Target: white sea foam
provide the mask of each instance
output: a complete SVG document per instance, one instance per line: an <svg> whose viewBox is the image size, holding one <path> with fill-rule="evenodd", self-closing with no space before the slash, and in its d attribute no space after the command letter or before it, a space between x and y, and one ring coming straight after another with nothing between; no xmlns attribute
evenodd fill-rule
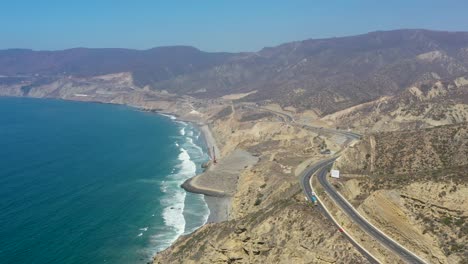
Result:
<svg viewBox="0 0 468 264"><path fill-rule="evenodd" d="M161 192L166 193L167 191L168 186L167 185L165 181L162 181L161 184L160 188Z"/></svg>
<svg viewBox="0 0 468 264"><path fill-rule="evenodd" d="M163 197L159 200L163 208L162 215L165 227L156 227L156 234L150 237L154 244L155 242L157 252L165 249L171 245L180 235L192 232L201 225L207 222L209 214L209 210L202 195L197 195L187 204L193 204L193 201L199 201L194 204L204 205L203 209L197 208L185 208L187 193L179 186L186 180L194 176L197 171L197 166L195 162L201 162L207 158L201 147L194 143L192 137L199 136L199 131L194 132L191 126L187 123L175 121L182 124L179 131L180 135L177 140L176 145L180 151L178 157L179 163L166 178L161 184L160 188L163 193ZM188 226L184 215L185 213L194 218L194 222L190 222Z"/></svg>
<svg viewBox="0 0 468 264"><path fill-rule="evenodd" d="M180 124L184 126L187 126L187 123L183 121L178 120L174 120L174 122Z"/></svg>
<svg viewBox="0 0 468 264"><path fill-rule="evenodd" d="M196 164L191 159L186 149L180 148L180 153L178 158L181 162L178 166L178 173L171 175L170 180L163 182L162 187L165 193L170 188L170 195L162 199L161 202L164 207L162 215L166 226L170 227L175 234L170 238L165 238L169 244L168 246L184 233L186 223L183 214L185 203L186 191L179 187L185 180L195 175L196 171Z"/></svg>
<svg viewBox="0 0 468 264"><path fill-rule="evenodd" d="M199 154L202 155L203 153L203 149L199 146L198 145L193 143L193 139L191 138L187 138L187 140L191 147L192 147L198 150Z"/></svg>
<svg viewBox="0 0 468 264"><path fill-rule="evenodd" d="M159 113L160 115L170 118L171 120L175 120L176 118L177 117L167 114Z"/></svg>

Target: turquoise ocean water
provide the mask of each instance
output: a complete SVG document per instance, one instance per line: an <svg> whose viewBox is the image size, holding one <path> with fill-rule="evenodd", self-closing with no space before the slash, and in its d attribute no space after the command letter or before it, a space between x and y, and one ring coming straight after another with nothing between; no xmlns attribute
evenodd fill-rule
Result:
<svg viewBox="0 0 468 264"><path fill-rule="evenodd" d="M0 98L0 263L146 263L154 253L168 247L180 234L189 233L206 222L209 212L202 196L184 192L179 186L185 180L200 171L200 164L208 159L200 132L190 124L177 121L170 117L142 112L123 106L23 98Z"/></svg>

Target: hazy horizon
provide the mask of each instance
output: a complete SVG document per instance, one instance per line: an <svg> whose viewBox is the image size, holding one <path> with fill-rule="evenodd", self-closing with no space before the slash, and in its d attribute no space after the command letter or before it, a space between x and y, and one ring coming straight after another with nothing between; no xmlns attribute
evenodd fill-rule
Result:
<svg viewBox="0 0 468 264"><path fill-rule="evenodd" d="M0 28L2 39L0 49L62 50L81 47L92 48L119 48L143 50L163 46L191 46L207 52L250 52L292 41L357 35L375 31L385 31L399 29L422 29L446 31L465 31L468 27L468 19L463 12L468 8L468 3L456 0L440 2L432 1L393 1L389 4L365 0L358 3L314 1L297 1L293 4L273 1L258 1L253 3L246 1L237 1L233 3L184 1L165 2L141 1L137 3L127 3L116 1L83 1L70 3L66 2L45 1L39 2L24 0L6 3L2 7L1 24L9 26Z"/></svg>
<svg viewBox="0 0 468 264"><path fill-rule="evenodd" d="M381 30L377 30L366 32L359 33L352 35L346 35L329 37L319 38L311 38L292 40L280 43L273 45L268 45L263 47L258 50L248 51L222 51L224 50L214 51L204 50L198 47L190 45L178 45L180 44L158 46L154 46L147 48L140 49L136 48L129 48L111 47L113 46L105 47L87 47L83 46L71 47L60 49L43 49L21 48L10 48L0 49L1 50L21 50L42 51L46 52L51 51L61 51L77 49L112 49L131 50L135 50L142 51L149 50L157 48L176 47L189 47L197 49L204 52L224 52L228 53L247 52L255 52L259 51L264 48L275 47L287 43L292 42L296 42L310 40L318 40L325 39L342 38L363 35L375 32L387 32L403 30L422 30L439 32L468 33L468 30L462 31L438 30L431 29L425 28L397 28L395 29Z"/></svg>

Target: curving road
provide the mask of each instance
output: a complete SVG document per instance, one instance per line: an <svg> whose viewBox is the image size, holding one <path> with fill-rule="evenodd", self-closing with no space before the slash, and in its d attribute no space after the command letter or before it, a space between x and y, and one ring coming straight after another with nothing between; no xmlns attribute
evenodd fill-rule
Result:
<svg viewBox="0 0 468 264"><path fill-rule="evenodd" d="M315 164L305 171L301 180L302 187L308 198L311 199L312 195L311 177L318 171L317 175L319 183L324 189L328 196L330 196L339 207L362 229L371 236L396 254L407 263L424 264L426 262L410 251L386 235L377 228L371 224L355 210L353 206L343 197L339 194L331 184L327 181L328 168L330 168L339 156L338 154L332 158L321 161ZM330 133L339 134L348 138L350 142L361 137L360 135L351 132L328 129ZM366 251L345 233L345 234L350 240L361 252L368 259L373 263L379 263L376 259ZM327 211L325 214L328 218L332 218Z"/></svg>
<svg viewBox="0 0 468 264"><path fill-rule="evenodd" d="M325 191L346 214L367 233L382 244L388 248L407 263L425 264L426 262L410 251L386 235L370 223L356 211L352 205L343 197L339 194L331 184L327 181L328 168L332 166L334 162L340 156L338 155L318 162L310 166L303 172L300 183L308 199L312 201L312 191L311 178L317 172L319 182L323 187ZM261 110L268 111L280 117L286 123L295 123L311 130L343 136L347 138L345 143L343 149L354 140L359 140L362 136L356 133L340 130L318 127L297 123L291 115L269 109L261 108ZM354 240L350 236L347 232L342 232L358 250L372 263L381 263ZM324 215L335 223L340 229L341 227L337 224L329 213L320 203L319 207Z"/></svg>
<svg viewBox="0 0 468 264"><path fill-rule="evenodd" d="M310 125L297 122L296 121L292 116L286 113L277 111L270 109L259 107L253 107L249 106L250 108L270 112L275 115L279 117L283 122L288 123L293 123L297 125L303 126L303 127L316 132L323 133L323 132L337 135L346 137L347 139L353 141L351 140L361 139L361 135L359 134L348 131L342 130L338 130L329 128L313 126Z"/></svg>
<svg viewBox="0 0 468 264"><path fill-rule="evenodd" d="M424 261L414 254L387 236L378 229L368 222L355 210L353 206L348 203L335 189L328 181L326 177L328 173L328 166L322 166L319 171L317 175L319 183L321 184L325 191L346 214L367 233L381 243L398 255L402 259L408 263L414 263L421 264L425 263ZM331 165L334 160L328 163Z"/></svg>
<svg viewBox="0 0 468 264"><path fill-rule="evenodd" d="M301 178L301 185L308 199L312 202L312 192L313 192L311 184L311 178L318 170L327 172L327 168L336 160L336 157L334 158L327 159L314 164L305 170ZM342 232L347 238L360 253L371 263L379 264L380 262L367 251L362 247L353 239L349 235L347 232ZM329 212L323 208L320 203L318 206L323 214L329 219L336 224ZM342 228L339 226L338 224L338 228Z"/></svg>

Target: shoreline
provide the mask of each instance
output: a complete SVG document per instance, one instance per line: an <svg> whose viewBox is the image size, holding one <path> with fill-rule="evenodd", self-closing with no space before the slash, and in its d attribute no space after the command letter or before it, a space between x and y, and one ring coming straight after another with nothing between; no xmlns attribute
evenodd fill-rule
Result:
<svg viewBox="0 0 468 264"><path fill-rule="evenodd" d="M226 193L211 189L198 186L191 182L197 177L210 170L211 166L202 172L193 176L185 181L179 186L187 192L204 195L203 196L209 210L209 214L206 223L204 224L221 222L228 220L230 208L231 208L231 197L226 194ZM177 120L189 123L198 129L203 137L203 141L209 154L213 147L216 153L220 153L219 149L208 124L200 121L191 120L187 118L184 118L174 113L166 112L161 110L147 111L140 109L140 110L165 116L175 121ZM217 154L215 155L218 157L221 155Z"/></svg>
<svg viewBox="0 0 468 264"><path fill-rule="evenodd" d="M142 106L127 104L123 103L105 102L97 100L75 100L67 98L45 97L19 96L8 96L2 95L3 98L22 98L42 100L49 100L66 101L80 103L103 104L128 107L130 109L137 111L145 112L165 116L169 118L173 121L177 120L189 123L198 129L199 129L203 137L203 141L208 151L210 151L214 146L217 157L220 157L220 152L209 126L205 121L192 119L183 117L178 114L162 109L148 109ZM181 186L186 192L202 194L209 210L209 214L205 225L209 223L215 223L228 220L229 213L231 206L231 198L223 193L221 194L215 190L211 191L207 189L192 185L190 183L194 178L204 173L203 172L186 180ZM209 168L205 171L211 170Z"/></svg>
<svg viewBox="0 0 468 264"><path fill-rule="evenodd" d="M205 224L211 223L215 223L224 221L228 220L231 203L231 198L224 193L218 191L200 187L192 183L193 180L207 171L210 170L211 166L205 170L205 171L190 178L183 183L180 187L184 189L187 192L203 195L205 201L209 209L209 214L207 220ZM208 124L204 123L187 120L183 120L178 117L175 117L180 120L188 122L197 127L203 136L203 141L209 153L210 153L212 148L214 148L216 153L220 153L218 147L210 129Z"/></svg>
<svg viewBox="0 0 468 264"><path fill-rule="evenodd" d="M201 194L209 210L208 218L204 224L196 229L200 228L209 223L216 223L228 220L229 218L229 213L231 209L231 197L225 193L198 186L195 184L191 184L192 180L208 171L213 166L211 166L202 172L193 176L185 181L180 186L184 191L196 194ZM208 155L213 147L215 151L218 159L220 156L220 152L217 144L212 134L212 132L208 124L204 121L185 118L177 114L159 109L149 110L139 106L123 104L107 103L98 102L98 103L116 105L121 105L143 112L155 114L169 118L173 121L180 121L189 123L197 129L198 129L203 137L203 143L208 151ZM173 245L181 236L179 236L169 247Z"/></svg>
<svg viewBox="0 0 468 264"><path fill-rule="evenodd" d="M174 244L175 241L165 240L175 237L174 239L179 238L178 231L174 232L168 228L173 226L174 221L161 224L158 223L154 224L154 220L149 220L153 218L148 218L152 211L154 217L156 212L158 213L157 217L162 217L166 221L166 215L172 215L171 218L180 213L176 205L179 204L179 201L183 201L190 206L186 209L198 208L201 210L194 216L185 216L185 221L188 223L186 231L191 232L192 228L190 227L197 227L197 229L207 223L215 221L220 218L221 213L216 213L223 208L224 204L199 196L195 199L197 203L192 206L191 200L186 200L174 199L174 194L179 193L181 194L186 191L178 188L178 190L172 189L184 181L177 180L178 182L169 189L168 194L170 195L158 196L157 202L166 200L165 196L167 196L167 205L162 205L161 210L157 209L154 211L157 207L153 207L154 201L154 190L148 189L149 192L153 192L153 196L146 191L138 192L137 195L144 197L149 197L149 199L141 200L142 203L135 204L149 208L151 210L146 210L142 213L135 214L137 218L133 217L133 211L128 211L132 213L129 217L130 221L126 220L130 224L125 228L120 230L123 235L129 235L133 240L129 239L129 243L123 243L119 248L125 249L130 246L133 246L134 243L138 243L138 251L132 250L131 256L132 255L138 256L140 259L147 255L146 251L151 252L151 257L157 249L159 251L160 246L169 247ZM180 142L185 142L189 137L193 139L193 143L197 144L203 148L204 137L199 139L197 143L196 139L198 135L202 136L201 133L203 133L199 128L195 123L189 123L181 125L170 121L176 121L165 117L161 117L135 112L138 108L117 104L109 104L110 108L106 106L98 107L107 103L85 102L64 100L52 98L8 97L1 97L12 101L20 107L23 105L43 105L46 109L51 106L61 107L58 109L78 109L79 111L83 111L88 108L104 111L101 113L100 111L92 112L91 115L103 115L103 118L107 118L102 114L113 114L115 111L124 113L126 115L128 114L131 119L143 118L143 120L147 120L150 122L159 121L155 124L163 124L167 125L174 124L170 126L186 127L187 131L193 131L193 134L187 134L181 137L177 134L177 127L175 128L174 133L169 133L168 136L177 136L177 140L181 146L189 150ZM187 174L185 178L197 174L201 172L200 167L201 163L206 160L206 151L204 151L203 157L197 149L193 149L191 158L197 166L197 173L193 169L191 174ZM131 179L132 183L135 180L135 184L143 186L145 190L154 184L153 179L159 179L159 176L163 177L166 173L160 173L156 170L158 176L154 177L153 173L149 172L150 180L146 181L148 179L138 177L135 179ZM154 164L153 158L160 156L158 151L154 152L155 149L149 149L145 160L146 164ZM160 240L156 245L153 241L147 241L141 242L147 237L152 236L151 232L154 227L156 234ZM147 143L152 141L155 136L159 138L159 131L155 130L147 134ZM129 179L127 173L122 173L122 179ZM116 144L115 139L108 142L112 146ZM125 167L132 168L134 164L124 164ZM125 152L121 152L124 156L133 152ZM174 140L170 139L168 144L172 144ZM175 207L168 210L169 205ZM174 159L177 159L177 151L174 157ZM183 230L176 225L177 230ZM191 144L187 143L187 147L192 146ZM150 171L155 171L149 166ZM170 211L173 213L168 213L164 211ZM99 149L102 146L95 146ZM141 144L145 145L145 140ZM160 227L162 231L163 232L158 231ZM138 128L137 133L141 132ZM5 106L7 106L6 101L5 99ZM202 205L204 201L206 205ZM176 237L172 235L176 233ZM186 155L185 159L189 158ZM207 206L210 211L207 211ZM59 102L66 102L63 104ZM90 104L87 106L83 104ZM170 231L165 232L166 229ZM163 120L167 120L162 123ZM172 154L170 159L172 160ZM109 184L103 184L106 186ZM162 186L160 183L158 186ZM135 212L139 212L136 209ZM69 211L72 213L75 211ZM180 218L179 222L182 222ZM148 232L148 226L150 230ZM93 106L92 104L97 104ZM145 192L146 194L142 196ZM149 204L144 204L149 202Z"/></svg>
<svg viewBox="0 0 468 264"><path fill-rule="evenodd" d="M179 186L187 192L203 195L205 201L210 211L207 220L205 224L225 221L229 219L229 214L231 207L231 198L227 193L212 189L200 186L193 182L198 177L212 168L212 165L201 173L195 175L185 181ZM189 123L198 129L203 136L203 141L209 155L214 147L217 158L221 157L219 148L212 134L212 131L207 123L200 121L191 120L187 118L184 118L174 113L166 112L160 109L156 110L146 111L166 116L174 120L178 120Z"/></svg>

